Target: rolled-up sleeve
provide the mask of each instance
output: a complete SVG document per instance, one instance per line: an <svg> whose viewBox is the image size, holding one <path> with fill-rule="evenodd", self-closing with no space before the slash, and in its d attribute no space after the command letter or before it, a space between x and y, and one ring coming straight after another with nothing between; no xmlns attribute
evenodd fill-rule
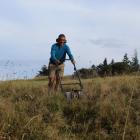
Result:
<svg viewBox="0 0 140 140"><path fill-rule="evenodd" d="M57 60L55 54L56 52L54 44L51 48L51 58L54 62L55 61Z"/></svg>
<svg viewBox="0 0 140 140"><path fill-rule="evenodd" d="M68 55L71 60L74 60L74 58L68 45L66 48L66 51Z"/></svg>

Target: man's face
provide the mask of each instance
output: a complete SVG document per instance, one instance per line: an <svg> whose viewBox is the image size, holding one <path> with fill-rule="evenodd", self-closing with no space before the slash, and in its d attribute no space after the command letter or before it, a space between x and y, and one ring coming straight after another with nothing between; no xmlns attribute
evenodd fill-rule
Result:
<svg viewBox="0 0 140 140"><path fill-rule="evenodd" d="M62 46L64 45L66 39L64 38L66 37L61 37L58 42L59 45Z"/></svg>

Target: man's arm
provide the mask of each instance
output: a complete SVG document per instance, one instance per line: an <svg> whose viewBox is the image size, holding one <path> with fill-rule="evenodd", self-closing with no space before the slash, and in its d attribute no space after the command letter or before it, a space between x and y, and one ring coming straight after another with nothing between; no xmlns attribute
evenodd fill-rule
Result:
<svg viewBox="0 0 140 140"><path fill-rule="evenodd" d="M55 63L57 60L55 56L56 51L55 48L54 44L51 48L51 58Z"/></svg>
<svg viewBox="0 0 140 140"><path fill-rule="evenodd" d="M66 51L69 57L73 64L75 64L75 61L70 49L68 45L66 48Z"/></svg>

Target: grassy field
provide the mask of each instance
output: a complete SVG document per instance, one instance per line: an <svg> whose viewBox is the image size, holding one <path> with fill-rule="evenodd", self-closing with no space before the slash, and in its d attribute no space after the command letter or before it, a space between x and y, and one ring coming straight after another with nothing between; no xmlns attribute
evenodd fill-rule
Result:
<svg viewBox="0 0 140 140"><path fill-rule="evenodd" d="M70 104L61 93L59 93L52 95L47 95L47 81L44 79L39 79L24 81L17 81L1 82L0 85L0 140L140 140L140 77L128 76L122 76L118 77L99 78L83 80L84 86L84 91L87 95L87 98L79 100L73 100Z"/></svg>

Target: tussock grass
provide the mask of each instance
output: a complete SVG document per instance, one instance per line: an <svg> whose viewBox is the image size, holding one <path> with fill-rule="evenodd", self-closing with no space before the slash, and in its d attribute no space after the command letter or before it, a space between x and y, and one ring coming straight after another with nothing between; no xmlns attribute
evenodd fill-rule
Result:
<svg viewBox="0 0 140 140"><path fill-rule="evenodd" d="M128 122L126 127L125 138L127 140L140 140L140 77L128 76L121 76L119 77L112 77L91 79L83 80L84 86L84 91L87 95L87 98L79 100L74 100L70 103L66 101L65 97L60 93L52 95L47 95L47 83L44 79L34 80L12 81L0 83L0 139L5 140L70 140L122 140L125 122L131 94L133 89L134 91L133 98L130 109L130 113L128 118ZM136 81L134 85L134 80Z"/></svg>

